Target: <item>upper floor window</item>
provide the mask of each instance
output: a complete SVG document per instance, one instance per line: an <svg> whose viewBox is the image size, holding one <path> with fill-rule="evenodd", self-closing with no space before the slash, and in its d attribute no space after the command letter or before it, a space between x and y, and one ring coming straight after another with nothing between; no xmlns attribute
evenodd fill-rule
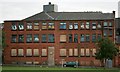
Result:
<svg viewBox="0 0 120 72"><path fill-rule="evenodd" d="M73 29L73 24L71 23L70 22L69 27L70 30Z"/></svg>
<svg viewBox="0 0 120 72"><path fill-rule="evenodd" d="M40 35L36 34L34 36L34 42L39 42L39 36Z"/></svg>
<svg viewBox="0 0 120 72"><path fill-rule="evenodd" d="M61 22L60 25L60 29L66 29L66 23L65 22Z"/></svg>
<svg viewBox="0 0 120 72"><path fill-rule="evenodd" d="M26 56L32 56L32 49L26 49Z"/></svg>
<svg viewBox="0 0 120 72"><path fill-rule="evenodd" d="M77 43L78 43L78 34L74 34L74 42Z"/></svg>
<svg viewBox="0 0 120 72"><path fill-rule="evenodd" d="M88 34L86 34L86 42L89 42L90 40L90 35Z"/></svg>
<svg viewBox="0 0 120 72"><path fill-rule="evenodd" d="M86 29L90 29L90 25L89 22L86 22Z"/></svg>
<svg viewBox="0 0 120 72"><path fill-rule="evenodd" d="M108 26L108 22L104 22L103 25L104 27Z"/></svg>
<svg viewBox="0 0 120 72"><path fill-rule="evenodd" d="M81 26L81 30L82 29L86 28L84 26L84 22L82 22L80 28Z"/></svg>
<svg viewBox="0 0 120 72"><path fill-rule="evenodd" d="M32 28L32 23L27 23L27 29L31 30Z"/></svg>
<svg viewBox="0 0 120 72"><path fill-rule="evenodd" d="M24 41L24 35L19 35L18 40L19 43L23 43Z"/></svg>
<svg viewBox="0 0 120 72"><path fill-rule="evenodd" d="M66 42L66 35L60 35L60 42Z"/></svg>
<svg viewBox="0 0 120 72"><path fill-rule="evenodd" d="M47 23L43 22L42 25L42 29L47 29Z"/></svg>
<svg viewBox="0 0 120 72"><path fill-rule="evenodd" d="M42 56L47 56L47 49L42 49Z"/></svg>
<svg viewBox="0 0 120 72"><path fill-rule="evenodd" d="M81 36L80 41L83 42L85 41L84 34L81 34Z"/></svg>
<svg viewBox="0 0 120 72"><path fill-rule="evenodd" d="M74 23L74 28L75 30L78 29L78 23Z"/></svg>
<svg viewBox="0 0 120 72"><path fill-rule="evenodd" d="M101 22L98 22L97 27L99 29L101 29Z"/></svg>
<svg viewBox="0 0 120 72"><path fill-rule="evenodd" d="M28 43L32 42L32 34L27 34L26 42Z"/></svg>
<svg viewBox="0 0 120 72"><path fill-rule="evenodd" d="M22 23L21 22L18 26L19 30L24 30L24 24Z"/></svg>
<svg viewBox="0 0 120 72"><path fill-rule="evenodd" d="M33 56L39 56L39 49L33 49Z"/></svg>
<svg viewBox="0 0 120 72"><path fill-rule="evenodd" d="M36 22L34 24L34 30L39 30L39 24L40 23Z"/></svg>
<svg viewBox="0 0 120 72"><path fill-rule="evenodd" d="M100 35L102 34L98 34L98 35L97 39L100 40L102 36Z"/></svg>
<svg viewBox="0 0 120 72"><path fill-rule="evenodd" d="M113 34L113 30L109 30L109 36L112 36Z"/></svg>
<svg viewBox="0 0 120 72"><path fill-rule="evenodd" d="M48 42L53 43L55 41L54 38L54 34L48 34Z"/></svg>
<svg viewBox="0 0 120 72"><path fill-rule="evenodd" d="M113 26L111 21L110 23L109 21L109 26L112 27Z"/></svg>
<svg viewBox="0 0 120 72"><path fill-rule="evenodd" d="M107 36L107 32L109 32L107 30L103 30L103 35L106 36Z"/></svg>
<svg viewBox="0 0 120 72"><path fill-rule="evenodd" d="M48 29L54 29L55 28L54 23L50 22L49 24L48 22Z"/></svg>
<svg viewBox="0 0 120 72"><path fill-rule="evenodd" d="M96 29L96 22L92 22L92 29Z"/></svg>
<svg viewBox="0 0 120 72"><path fill-rule="evenodd" d="M46 34L42 34L42 43L48 42L47 41L47 39Z"/></svg>
<svg viewBox="0 0 120 72"><path fill-rule="evenodd" d="M12 35L11 40L12 43L16 43L17 41L17 35Z"/></svg>
<svg viewBox="0 0 120 72"><path fill-rule="evenodd" d="M96 34L92 34L92 41L95 42L96 40Z"/></svg>
<svg viewBox="0 0 120 72"><path fill-rule="evenodd" d="M15 23L13 23L11 27L12 30L17 30L17 27Z"/></svg>
<svg viewBox="0 0 120 72"><path fill-rule="evenodd" d="M73 37L72 39L72 34L69 34L69 43L72 43Z"/></svg>

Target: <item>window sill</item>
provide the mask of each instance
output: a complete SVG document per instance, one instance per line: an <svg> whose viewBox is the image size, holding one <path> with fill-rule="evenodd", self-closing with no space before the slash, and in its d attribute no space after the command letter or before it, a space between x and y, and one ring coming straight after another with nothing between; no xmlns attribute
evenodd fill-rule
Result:
<svg viewBox="0 0 120 72"><path fill-rule="evenodd" d="M59 42L62 43L67 43L65 42Z"/></svg>
<svg viewBox="0 0 120 72"><path fill-rule="evenodd" d="M40 56L43 57L48 57L46 56Z"/></svg>

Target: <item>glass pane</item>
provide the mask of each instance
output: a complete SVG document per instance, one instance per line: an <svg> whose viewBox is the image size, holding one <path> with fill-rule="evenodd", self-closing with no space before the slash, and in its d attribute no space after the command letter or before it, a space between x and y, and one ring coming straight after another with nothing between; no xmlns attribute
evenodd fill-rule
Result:
<svg viewBox="0 0 120 72"><path fill-rule="evenodd" d="M32 42L32 34L27 34L27 40L28 44L30 42Z"/></svg>
<svg viewBox="0 0 120 72"><path fill-rule="evenodd" d="M42 23L42 29L47 29L47 23Z"/></svg>
<svg viewBox="0 0 120 72"><path fill-rule="evenodd" d="M86 29L90 29L90 27L89 22L86 22Z"/></svg>
<svg viewBox="0 0 120 72"><path fill-rule="evenodd" d="M83 42L85 41L84 34L81 34L81 36L80 41Z"/></svg>
<svg viewBox="0 0 120 72"><path fill-rule="evenodd" d="M92 24L92 29L96 29L96 23L94 21Z"/></svg>
<svg viewBox="0 0 120 72"><path fill-rule="evenodd" d="M82 21L81 25L81 29L84 29L84 23Z"/></svg>
<svg viewBox="0 0 120 72"><path fill-rule="evenodd" d="M78 29L78 23L74 23L74 29Z"/></svg>
<svg viewBox="0 0 120 72"><path fill-rule="evenodd" d="M69 29L73 29L73 26L71 22L69 25Z"/></svg>
<svg viewBox="0 0 120 72"><path fill-rule="evenodd" d="M60 42L66 42L66 35L60 35Z"/></svg>
<svg viewBox="0 0 120 72"><path fill-rule="evenodd" d="M48 42L54 42L54 34L49 34L48 37Z"/></svg>
<svg viewBox="0 0 120 72"><path fill-rule="evenodd" d="M47 56L47 49L42 49L42 56Z"/></svg>
<svg viewBox="0 0 120 72"><path fill-rule="evenodd" d="M72 43L73 37L72 39L72 34L69 34L69 42Z"/></svg>
<svg viewBox="0 0 120 72"><path fill-rule="evenodd" d="M18 42L24 42L24 35L19 35L18 40Z"/></svg>
<svg viewBox="0 0 120 72"><path fill-rule="evenodd" d="M46 35L44 33L42 36L42 42L47 42L46 37Z"/></svg>
<svg viewBox="0 0 120 72"><path fill-rule="evenodd" d="M49 23L48 25L48 29L54 29L54 23Z"/></svg>
<svg viewBox="0 0 120 72"><path fill-rule="evenodd" d="M108 22L104 22L103 26L108 26Z"/></svg>
<svg viewBox="0 0 120 72"><path fill-rule="evenodd" d="M17 43L17 35L12 35L11 42L15 43L16 41Z"/></svg>
<svg viewBox="0 0 120 72"><path fill-rule="evenodd" d="M60 56L66 56L66 49L60 49Z"/></svg>
<svg viewBox="0 0 120 72"><path fill-rule="evenodd" d="M12 24L11 29L13 30L17 30L17 28L16 24Z"/></svg>
<svg viewBox="0 0 120 72"><path fill-rule="evenodd" d="M92 41L95 42L96 40L96 34L92 34Z"/></svg>
<svg viewBox="0 0 120 72"><path fill-rule="evenodd" d="M39 42L39 36L40 35L36 34L34 36L34 42Z"/></svg>
<svg viewBox="0 0 120 72"><path fill-rule="evenodd" d="M24 30L24 26L23 23L20 23L18 26L19 30Z"/></svg>
<svg viewBox="0 0 120 72"><path fill-rule="evenodd" d="M107 30L104 30L103 33L104 36L107 36Z"/></svg>
<svg viewBox="0 0 120 72"><path fill-rule="evenodd" d="M32 23L27 23L27 29L32 29Z"/></svg>
<svg viewBox="0 0 120 72"><path fill-rule="evenodd" d="M60 29L66 29L66 23L60 23Z"/></svg>
<svg viewBox="0 0 120 72"><path fill-rule="evenodd" d="M86 34L86 42L89 42L90 40L90 35L88 34Z"/></svg>
<svg viewBox="0 0 120 72"><path fill-rule="evenodd" d="M78 34L75 34L74 37L74 42L77 43L78 43Z"/></svg>

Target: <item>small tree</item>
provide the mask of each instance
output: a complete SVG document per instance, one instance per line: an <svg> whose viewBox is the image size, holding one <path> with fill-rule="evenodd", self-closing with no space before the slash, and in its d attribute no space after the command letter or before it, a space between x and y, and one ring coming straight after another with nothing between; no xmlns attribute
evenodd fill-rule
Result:
<svg viewBox="0 0 120 72"><path fill-rule="evenodd" d="M104 39L100 39L97 43L98 48L96 54L96 58L100 60L102 64L102 66L105 66L106 60L108 59L112 60L117 54L119 50L118 51L118 47L117 49L115 45L110 39L106 38L102 38Z"/></svg>

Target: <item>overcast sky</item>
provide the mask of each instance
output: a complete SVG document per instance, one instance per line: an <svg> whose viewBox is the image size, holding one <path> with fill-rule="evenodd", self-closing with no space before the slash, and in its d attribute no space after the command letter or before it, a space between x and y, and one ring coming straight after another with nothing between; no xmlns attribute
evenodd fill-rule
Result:
<svg viewBox="0 0 120 72"><path fill-rule="evenodd" d="M120 0L0 0L0 23L1 23L6 20L20 20L33 15L35 14L43 11L43 5L49 4L47 3L50 2L53 4L57 4L58 6L58 11L61 12L76 12L91 11L102 11L104 13L112 13L113 10L116 11L116 17L118 17L118 1Z"/></svg>

